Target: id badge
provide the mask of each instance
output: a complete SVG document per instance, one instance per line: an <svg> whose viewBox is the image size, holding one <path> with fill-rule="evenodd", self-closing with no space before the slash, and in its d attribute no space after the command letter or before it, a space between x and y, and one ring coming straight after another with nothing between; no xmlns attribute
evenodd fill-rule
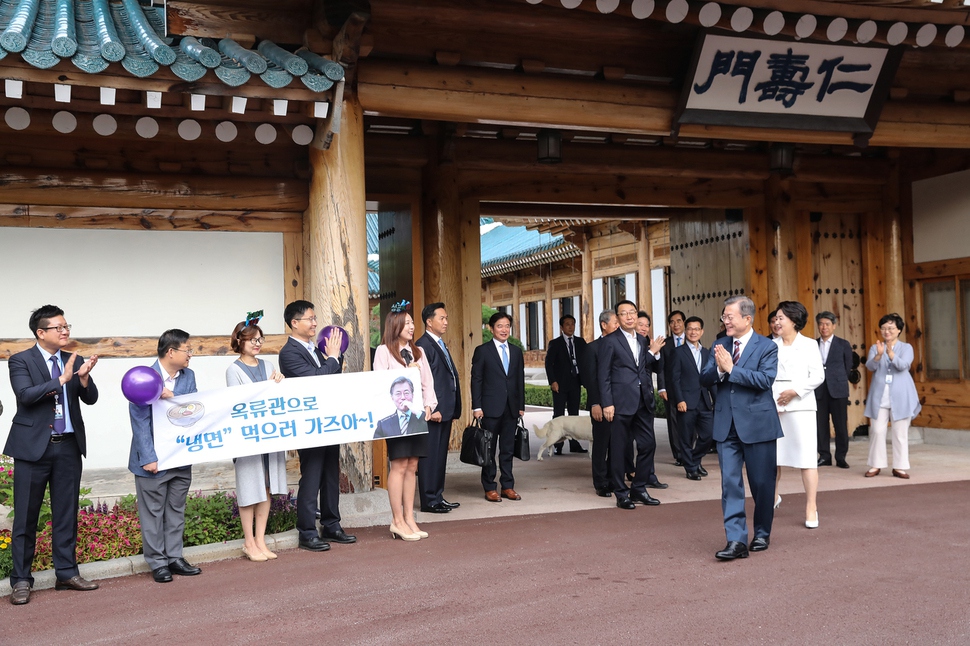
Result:
<svg viewBox="0 0 970 646"><path fill-rule="evenodd" d="M61 403L57 403L54 408L55 420L61 420L64 418L63 413L63 407Z"/></svg>
<svg viewBox="0 0 970 646"><path fill-rule="evenodd" d="M891 384L893 380L893 375L891 374L887 374L886 377L886 384Z"/></svg>

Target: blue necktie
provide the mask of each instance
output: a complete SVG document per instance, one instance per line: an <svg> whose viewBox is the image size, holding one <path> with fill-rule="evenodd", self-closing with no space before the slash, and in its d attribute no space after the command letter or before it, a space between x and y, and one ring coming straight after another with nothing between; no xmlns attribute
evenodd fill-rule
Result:
<svg viewBox="0 0 970 646"><path fill-rule="evenodd" d="M508 374L509 368L509 357L507 351L505 343L501 344L503 366L506 374Z"/></svg>
<svg viewBox="0 0 970 646"><path fill-rule="evenodd" d="M453 389L456 385L455 378L455 372L450 355L444 343L443 339L439 338L438 343L440 347L446 358L447 364L451 372L453 383Z"/></svg>
<svg viewBox="0 0 970 646"><path fill-rule="evenodd" d="M66 412L66 406L62 406L62 415L60 419L55 417L53 424L53 429L52 434L56 435L60 435L64 433L66 426L63 416ZM62 374L60 369L58 360L56 356L50 357L51 367L51 375L53 379L58 379ZM55 396L55 407L60 401L61 395L63 392L63 386L60 386L58 392Z"/></svg>
<svg viewBox="0 0 970 646"><path fill-rule="evenodd" d="M681 345L682 341L679 337L675 337L675 347L679 347Z"/></svg>

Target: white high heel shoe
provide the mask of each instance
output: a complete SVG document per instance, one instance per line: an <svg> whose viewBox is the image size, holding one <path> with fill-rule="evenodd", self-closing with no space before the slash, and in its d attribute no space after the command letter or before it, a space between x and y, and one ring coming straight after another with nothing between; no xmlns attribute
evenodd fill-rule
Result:
<svg viewBox="0 0 970 646"><path fill-rule="evenodd" d="M779 508L782 502L782 497L779 495L777 495L776 498L774 505L774 508L777 509Z"/></svg>
<svg viewBox="0 0 970 646"><path fill-rule="evenodd" d="M805 521L805 525L807 528L814 529L819 527L819 515L817 510L815 516L815 521L807 520Z"/></svg>

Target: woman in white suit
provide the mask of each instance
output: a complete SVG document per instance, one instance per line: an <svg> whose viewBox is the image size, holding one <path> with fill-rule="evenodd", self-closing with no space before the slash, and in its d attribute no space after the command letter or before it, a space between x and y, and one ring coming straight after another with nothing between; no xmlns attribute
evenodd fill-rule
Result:
<svg viewBox="0 0 970 646"><path fill-rule="evenodd" d="M913 346L897 339L904 328L904 322L898 314L892 313L882 317L879 322L881 339L870 348L866 367L872 374L864 415L870 419L870 446L868 463L870 468L864 476L871 477L878 475L881 469L887 467L886 437L889 423L892 422L893 476L909 480L908 433L911 420L919 414L921 406L914 382L909 370L914 358Z"/></svg>
<svg viewBox="0 0 970 646"><path fill-rule="evenodd" d="M799 333L808 320L807 310L801 303L783 300L777 307L773 327L780 335L774 340L778 347L778 370L773 386L773 394L784 434L777 442L777 469L776 492L780 483L783 465L800 469L806 496L805 525L809 528L817 528L819 519L816 498L818 482L817 428L815 390L824 380L824 368L817 342ZM775 507L781 504L781 495L776 495Z"/></svg>

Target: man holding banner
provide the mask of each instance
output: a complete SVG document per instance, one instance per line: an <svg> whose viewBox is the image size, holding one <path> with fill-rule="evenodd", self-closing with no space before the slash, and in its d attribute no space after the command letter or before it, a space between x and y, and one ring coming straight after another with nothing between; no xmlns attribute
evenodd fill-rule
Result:
<svg viewBox="0 0 970 646"><path fill-rule="evenodd" d="M160 470L154 444L154 425L151 405L139 405L131 403L129 407L132 430L132 439L128 468L134 475L143 542L144 557L152 571L153 579L159 583L172 582L172 574L188 576L201 574L201 569L188 563L182 556L185 504L192 477L191 466ZM151 367L161 375L164 384L161 399L197 392L194 373L188 367L192 352L188 343L189 334L179 329L171 329L164 332L159 339L157 349L158 361Z"/></svg>
<svg viewBox="0 0 970 646"><path fill-rule="evenodd" d="M345 533L340 524L339 501L339 444L299 449L301 475L297 500L297 528L299 532L299 548L321 552L330 549L329 541L348 544L356 542L356 537ZM288 378L335 374L341 373L340 350L343 335L339 327L332 333L326 343L324 355L314 344L317 322L312 302L299 300L286 305L284 319L292 334L278 355L280 371ZM318 496L322 531L318 534L316 526L316 513Z"/></svg>

